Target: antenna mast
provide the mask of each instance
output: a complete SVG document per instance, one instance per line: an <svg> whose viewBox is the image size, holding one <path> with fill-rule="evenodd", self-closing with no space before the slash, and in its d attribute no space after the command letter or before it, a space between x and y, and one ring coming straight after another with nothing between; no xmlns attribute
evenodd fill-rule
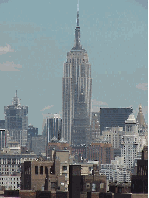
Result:
<svg viewBox="0 0 149 198"><path fill-rule="evenodd" d="M77 27L79 27L79 0L78 0L77 9Z"/></svg>

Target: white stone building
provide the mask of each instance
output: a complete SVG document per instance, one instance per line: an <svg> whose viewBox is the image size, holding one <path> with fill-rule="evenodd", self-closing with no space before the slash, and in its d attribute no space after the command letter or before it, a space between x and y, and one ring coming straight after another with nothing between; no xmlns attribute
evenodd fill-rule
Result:
<svg viewBox="0 0 149 198"><path fill-rule="evenodd" d="M137 157L138 159L138 154L143 148L143 144L141 142L141 138L139 136L138 129L138 125L136 124L136 120L133 114L130 114L128 118L125 122L125 136L124 134L121 143L122 147L121 150L121 156L124 157L124 163L128 169L133 169L134 165L134 162Z"/></svg>
<svg viewBox="0 0 149 198"><path fill-rule="evenodd" d="M20 180L21 174L18 174L14 175L0 175L0 186L5 188L7 190L20 190Z"/></svg>
<svg viewBox="0 0 149 198"><path fill-rule="evenodd" d="M116 157L115 160L111 160L111 164L101 164L101 168L99 172L100 175L106 175L107 179L111 182L129 182L131 181L130 177L131 171L126 168L126 165L124 165L124 157Z"/></svg>

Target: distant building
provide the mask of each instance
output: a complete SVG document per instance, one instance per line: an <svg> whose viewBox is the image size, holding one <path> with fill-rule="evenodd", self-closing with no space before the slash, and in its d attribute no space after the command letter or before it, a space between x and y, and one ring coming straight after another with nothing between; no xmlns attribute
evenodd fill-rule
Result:
<svg viewBox="0 0 149 198"><path fill-rule="evenodd" d="M51 160L53 159L53 152L55 151L70 150L71 152L71 148L69 144L65 141L64 142L62 138L60 141L56 140L54 142L54 140L48 143L47 150L46 149L47 153L47 158Z"/></svg>
<svg viewBox="0 0 149 198"><path fill-rule="evenodd" d="M87 147L87 159L90 160L95 161L99 161L99 167L100 165L101 164L109 164L112 162L110 161L114 159L114 149L111 144L107 143L91 143L91 145Z"/></svg>
<svg viewBox="0 0 149 198"><path fill-rule="evenodd" d="M40 155L42 153L46 153L47 141L46 137L45 137L41 135L36 135L38 136L32 136L31 141L31 145L30 150L34 152L36 155Z"/></svg>
<svg viewBox="0 0 149 198"><path fill-rule="evenodd" d="M101 141L109 143L111 143L114 148L116 149L121 148L121 142L122 136L123 136L125 132L124 133L123 127L106 127L104 131L102 133L101 138L100 136Z"/></svg>
<svg viewBox="0 0 149 198"><path fill-rule="evenodd" d="M64 63L63 77L62 82L62 136L70 145L73 144L73 145L88 144L90 141L90 136L91 114L91 99L92 87L91 70L91 66L89 62L88 55L85 49L82 48L80 41L80 37L79 14L79 8L77 11L77 25L75 31L75 43L73 48L67 54L67 58L66 63Z"/></svg>
<svg viewBox="0 0 149 198"><path fill-rule="evenodd" d="M100 134L102 134L102 132L105 128L106 127L123 127L124 130L125 126L125 121L133 111L133 109L131 108L100 108Z"/></svg>
<svg viewBox="0 0 149 198"><path fill-rule="evenodd" d="M138 123L140 125L144 127L146 127L145 119L142 111L142 107L140 103L139 110L136 120Z"/></svg>
<svg viewBox="0 0 149 198"><path fill-rule="evenodd" d="M28 127L28 138L35 136L39 135L38 134L38 128L33 126L33 125L30 124Z"/></svg>
<svg viewBox="0 0 149 198"><path fill-rule="evenodd" d="M59 140L61 139L62 127L62 119L59 114L49 114L48 118L46 120L46 131L47 131L46 133L47 137L47 141L49 142L51 141L53 137L55 137Z"/></svg>
<svg viewBox="0 0 149 198"><path fill-rule="evenodd" d="M87 156L86 155L87 148L86 145L79 145L75 146L71 146L71 154L75 156L75 161L77 162L81 162L85 160Z"/></svg>
<svg viewBox="0 0 149 198"><path fill-rule="evenodd" d="M121 148L121 156L124 157L124 163L128 169L132 169L134 166L134 162L137 157L138 157L138 153L140 150L140 140L138 132L138 127L136 123L136 120L133 114L131 114L127 120L125 122L125 135L123 135L121 143L122 147Z"/></svg>
<svg viewBox="0 0 149 198"><path fill-rule="evenodd" d="M27 146L29 150L32 150L32 137L34 137L38 136L38 128L33 126L33 125L30 124L28 127L27 134Z"/></svg>
<svg viewBox="0 0 149 198"><path fill-rule="evenodd" d="M101 164L101 167L99 173L101 175L106 175L107 179L108 180L110 181L108 182L117 182L121 183L126 182L131 182L131 177L130 179L131 171L126 168L126 165L124 165L124 157L116 157L115 160L111 160L111 163L109 164Z"/></svg>
<svg viewBox="0 0 149 198"><path fill-rule="evenodd" d="M14 142L9 145L9 148L4 148L0 153L0 186L4 187L7 190L19 190L20 188L21 167L21 163L22 163L27 160L30 161L34 160L38 157L36 155L31 153L27 154L21 154L21 148Z"/></svg>
<svg viewBox="0 0 149 198"><path fill-rule="evenodd" d="M21 146L25 146L27 142L27 138L28 120L28 115L27 117L28 111L28 106L21 106L21 104L19 99L17 96L17 92L16 90L16 94L12 101L12 105L9 105L4 107L5 119L5 129L8 130L9 137L8 141L17 141Z"/></svg>

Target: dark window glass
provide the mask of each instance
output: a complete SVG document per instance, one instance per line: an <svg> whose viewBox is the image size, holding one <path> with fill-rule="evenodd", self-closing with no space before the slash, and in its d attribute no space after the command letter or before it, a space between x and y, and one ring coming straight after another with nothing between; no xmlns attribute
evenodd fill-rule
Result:
<svg viewBox="0 0 149 198"><path fill-rule="evenodd" d="M48 169L45 165L45 174L48 174Z"/></svg>
<svg viewBox="0 0 149 198"><path fill-rule="evenodd" d="M38 166L35 166L35 174L38 174Z"/></svg>
<svg viewBox="0 0 149 198"><path fill-rule="evenodd" d="M40 166L40 174L43 174L43 166Z"/></svg>

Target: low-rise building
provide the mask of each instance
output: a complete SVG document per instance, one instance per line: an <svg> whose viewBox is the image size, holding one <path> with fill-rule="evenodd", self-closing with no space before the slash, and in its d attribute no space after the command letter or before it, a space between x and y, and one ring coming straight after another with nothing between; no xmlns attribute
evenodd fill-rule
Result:
<svg viewBox="0 0 149 198"><path fill-rule="evenodd" d="M24 190L34 190L38 191L39 190L58 191L65 191L65 184L64 186L65 177L62 175L60 175L60 162L59 160L56 160L52 161L26 161L22 164L21 181L21 189Z"/></svg>

